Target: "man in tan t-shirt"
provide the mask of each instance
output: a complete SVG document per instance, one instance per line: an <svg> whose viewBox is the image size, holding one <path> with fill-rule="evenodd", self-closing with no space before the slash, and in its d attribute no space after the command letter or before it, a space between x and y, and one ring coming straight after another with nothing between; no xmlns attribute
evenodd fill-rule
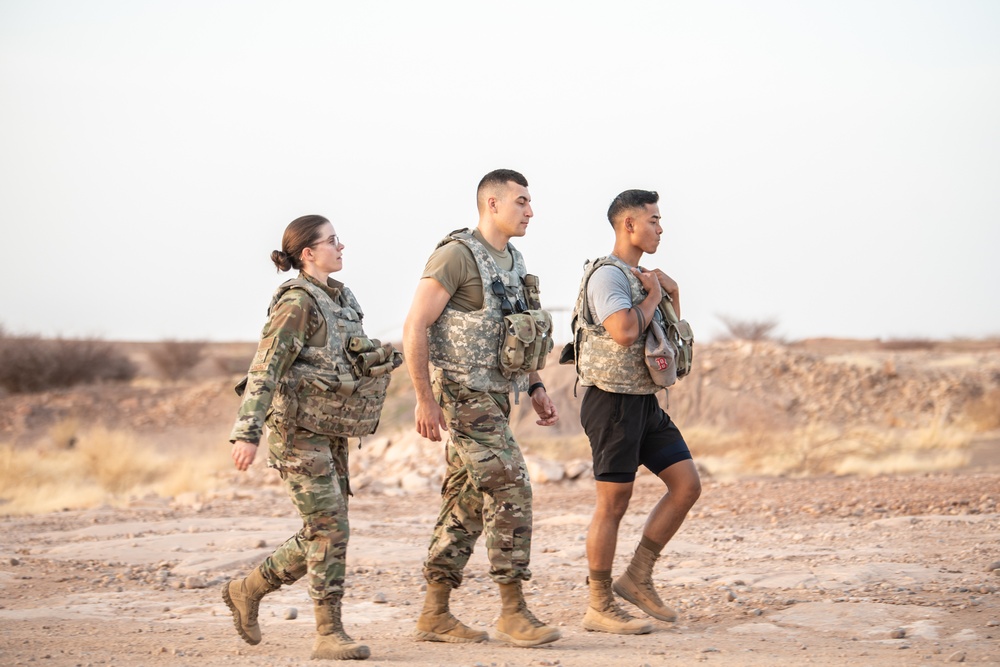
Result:
<svg viewBox="0 0 1000 667"><path fill-rule="evenodd" d="M483 308L483 289L479 270L472 252L464 243L449 243L437 248L428 260L421 278L431 278L437 281L450 295L448 306L463 312L471 312ZM471 234L486 249L500 268L509 271L513 268L513 257L505 245L502 251L498 251L484 239L481 231L477 228Z"/></svg>
<svg viewBox="0 0 1000 667"><path fill-rule="evenodd" d="M498 349L505 315L525 311L528 298L525 289L526 270L522 256L508 241L524 235L532 215L526 179L517 172L500 169L484 176L477 190L479 221L476 231L458 230L442 241L427 263L404 326L404 352L416 394L415 427L422 436L440 442L442 429L450 432L446 448L447 471L442 491L442 505L424 566L428 594L414 635L421 640L465 643L486 641L488 633L467 627L449 612L449 592L461 584L464 568L480 535L485 531L491 577L500 587L502 610L496 629L497 637L519 646L533 646L558 640L560 631L539 621L526 607L521 586L531 576L529 565L532 522L532 491L523 457L509 427L510 391L527 391L541 426L556 424L559 415L536 372L507 375L500 370Z"/></svg>

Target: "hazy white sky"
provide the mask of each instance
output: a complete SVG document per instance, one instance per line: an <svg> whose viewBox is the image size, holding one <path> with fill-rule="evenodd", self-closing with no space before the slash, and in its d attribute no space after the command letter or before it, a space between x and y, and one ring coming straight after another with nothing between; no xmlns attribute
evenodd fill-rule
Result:
<svg viewBox="0 0 1000 667"><path fill-rule="evenodd" d="M785 336L936 337L1000 335L1000 3L991 0L784 2L444 2L0 0L0 321L8 331L124 339L254 340L272 290L282 279L268 259L288 221L307 212L327 215L346 244L344 279L360 298L371 336L397 337L427 254L449 230L476 224L475 187L482 174L500 166L519 170L528 177L536 217L519 246L549 306L572 307L584 259L608 253L614 240L604 214L614 194L635 187L660 191L665 241L645 266L661 266L681 284L684 314L702 339L723 330L717 314L746 319L776 318Z"/></svg>

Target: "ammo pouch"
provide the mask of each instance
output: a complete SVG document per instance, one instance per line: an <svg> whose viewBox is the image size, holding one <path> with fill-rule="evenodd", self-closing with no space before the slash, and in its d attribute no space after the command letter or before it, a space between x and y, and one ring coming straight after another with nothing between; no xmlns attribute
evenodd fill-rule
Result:
<svg viewBox="0 0 1000 667"><path fill-rule="evenodd" d="M500 369L507 378L516 374L527 373L544 368L549 353L554 345L551 334L552 321L549 313L541 308L503 316L503 329L498 357Z"/></svg>
<svg viewBox="0 0 1000 667"><path fill-rule="evenodd" d="M389 373L402 364L402 354L390 343L382 343L377 339L370 339L366 337L352 337L349 341L347 355L351 362L354 375L358 377L374 377Z"/></svg>
<svg viewBox="0 0 1000 667"><path fill-rule="evenodd" d="M359 437L373 434L377 427L389 384L390 375L386 373L375 377L362 377L356 380L349 375L343 375L338 379L301 378L294 387L281 381L278 387L278 392L286 405L282 406L285 419L291 424L317 434L344 437Z"/></svg>
<svg viewBox="0 0 1000 667"><path fill-rule="evenodd" d="M693 360L693 332L689 323L685 320L678 320L669 298L665 296L658 307L665 320L665 332L667 341L675 347L676 375L680 379L690 373Z"/></svg>

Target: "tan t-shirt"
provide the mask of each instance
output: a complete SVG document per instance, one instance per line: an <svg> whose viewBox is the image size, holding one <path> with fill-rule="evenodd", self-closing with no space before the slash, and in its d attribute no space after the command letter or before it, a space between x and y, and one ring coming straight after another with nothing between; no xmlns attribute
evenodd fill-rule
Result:
<svg viewBox="0 0 1000 667"><path fill-rule="evenodd" d="M469 312L481 310L484 301L482 280L472 252L463 242L455 241L435 250L426 263L422 278L435 278L451 295L448 305L462 312ZM501 269L508 270L513 269L513 258L506 245L502 251L498 251L485 241L479 230L475 229L473 233L474 238L483 244Z"/></svg>

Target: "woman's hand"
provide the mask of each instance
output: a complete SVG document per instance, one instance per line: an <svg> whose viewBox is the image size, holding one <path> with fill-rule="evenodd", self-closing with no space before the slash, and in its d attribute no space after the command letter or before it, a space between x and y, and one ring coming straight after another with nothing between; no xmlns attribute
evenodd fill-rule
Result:
<svg viewBox="0 0 1000 667"><path fill-rule="evenodd" d="M232 448L232 457L237 469L241 471L246 471L253 462L257 452L258 446L247 441L234 441Z"/></svg>

